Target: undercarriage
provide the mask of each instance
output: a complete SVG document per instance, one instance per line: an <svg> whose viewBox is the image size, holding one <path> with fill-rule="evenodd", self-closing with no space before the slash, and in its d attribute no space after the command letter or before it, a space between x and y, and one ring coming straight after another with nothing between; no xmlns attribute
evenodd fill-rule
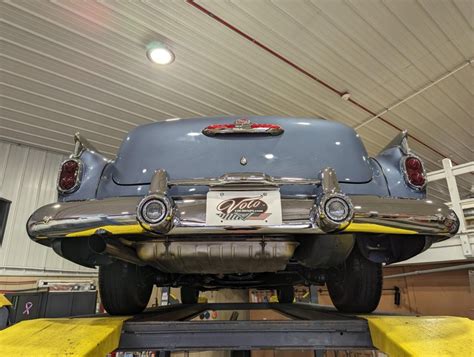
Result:
<svg viewBox="0 0 474 357"><path fill-rule="evenodd" d="M168 274L158 273L156 276L156 284L162 286L169 286L173 287L190 286L198 288L202 291L222 289L245 289L249 288L266 289L275 289L282 286L305 285L324 285L332 269L309 269L295 263L289 263L285 270L275 272L259 273L212 274Z"/></svg>

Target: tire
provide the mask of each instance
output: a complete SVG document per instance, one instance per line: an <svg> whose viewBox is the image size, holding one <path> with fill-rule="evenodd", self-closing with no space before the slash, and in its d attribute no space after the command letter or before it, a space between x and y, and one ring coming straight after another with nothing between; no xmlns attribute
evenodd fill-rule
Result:
<svg viewBox="0 0 474 357"><path fill-rule="evenodd" d="M194 287L184 286L180 288L181 294L181 300L183 304L196 304L198 303L199 293L199 289Z"/></svg>
<svg viewBox="0 0 474 357"><path fill-rule="evenodd" d="M99 267L99 291L102 303L106 311L112 315L128 315L140 313L145 309L150 299L154 283L154 273L153 269L119 261L116 261L111 264Z"/></svg>
<svg viewBox="0 0 474 357"><path fill-rule="evenodd" d="M293 303L295 295L294 292L294 287L292 286L285 286L278 289L277 290L277 295L279 303Z"/></svg>
<svg viewBox="0 0 474 357"><path fill-rule="evenodd" d="M383 280L382 271L382 264L371 262L362 255L357 247L355 247L343 265L338 268L337 273L328 280L327 285L332 302L339 311L350 313L367 313L371 312L377 308L381 297Z"/></svg>

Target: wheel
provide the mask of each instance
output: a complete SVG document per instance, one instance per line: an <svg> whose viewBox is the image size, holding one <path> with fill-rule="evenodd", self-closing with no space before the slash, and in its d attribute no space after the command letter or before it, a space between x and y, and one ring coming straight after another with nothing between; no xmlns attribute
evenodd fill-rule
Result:
<svg viewBox="0 0 474 357"><path fill-rule="evenodd" d="M111 264L99 267L99 291L102 303L106 311L112 315L127 315L140 313L145 309L149 301L152 291L154 283L154 272L152 268L139 266L121 261L116 261Z"/></svg>
<svg viewBox="0 0 474 357"><path fill-rule="evenodd" d="M332 302L339 311L353 313L369 313L376 309L381 298L383 278L382 273L382 264L371 262L362 255L356 246L343 265L339 267L336 273L328 280L327 285Z"/></svg>
<svg viewBox="0 0 474 357"><path fill-rule="evenodd" d="M294 299L294 290L293 286L285 286L277 289L277 295L279 303L293 303Z"/></svg>
<svg viewBox="0 0 474 357"><path fill-rule="evenodd" d="M182 287L181 288L181 300L183 304L194 304L198 303L199 293L199 289L195 287L184 286Z"/></svg>

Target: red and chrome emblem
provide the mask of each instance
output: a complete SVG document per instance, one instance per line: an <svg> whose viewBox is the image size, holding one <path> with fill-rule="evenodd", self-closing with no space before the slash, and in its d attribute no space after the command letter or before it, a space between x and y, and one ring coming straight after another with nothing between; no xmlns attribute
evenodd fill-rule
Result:
<svg viewBox="0 0 474 357"><path fill-rule="evenodd" d="M271 136L281 135L284 131L282 127L278 125L274 124L266 124L253 123L247 118L239 118L231 124L216 124L210 125L203 130L203 134L207 136L226 135L244 135L248 134L265 135L273 135Z"/></svg>
<svg viewBox="0 0 474 357"><path fill-rule="evenodd" d="M235 120L234 124L236 128L251 128L252 123L251 122L248 118L242 118Z"/></svg>

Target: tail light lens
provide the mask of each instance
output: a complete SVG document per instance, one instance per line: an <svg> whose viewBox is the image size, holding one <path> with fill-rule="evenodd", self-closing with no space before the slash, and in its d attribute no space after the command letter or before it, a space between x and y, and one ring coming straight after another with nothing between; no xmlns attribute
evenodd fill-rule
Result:
<svg viewBox="0 0 474 357"><path fill-rule="evenodd" d="M402 164L402 168L405 175L405 179L409 186L419 190L424 188L426 184L426 177L424 168L421 159L415 156L407 156L404 160Z"/></svg>
<svg viewBox="0 0 474 357"><path fill-rule="evenodd" d="M79 187L82 168L82 164L79 160L75 159L68 159L61 164L58 180L58 190L62 193L70 193L75 191Z"/></svg>

